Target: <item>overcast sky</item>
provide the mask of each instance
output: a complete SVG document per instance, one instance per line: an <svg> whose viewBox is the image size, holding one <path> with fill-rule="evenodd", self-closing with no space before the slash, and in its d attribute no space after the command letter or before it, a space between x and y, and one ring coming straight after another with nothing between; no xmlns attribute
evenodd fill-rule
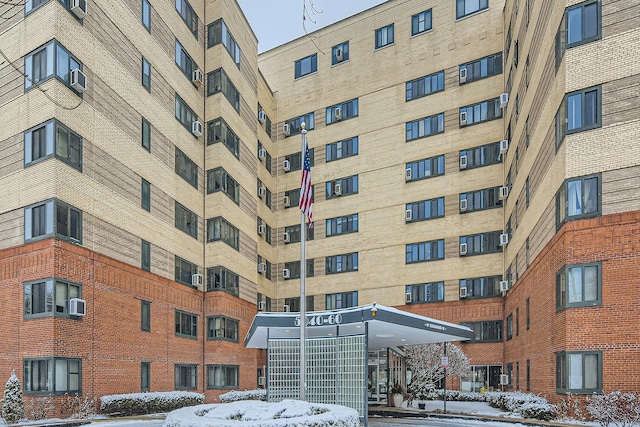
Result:
<svg viewBox="0 0 640 427"><path fill-rule="evenodd" d="M303 6L306 2L309 17L306 21L306 28L309 33L386 1L385 0L237 0L259 41L258 51L263 52L304 35L302 18L303 14ZM310 5L311 1L315 9L321 13L312 13ZM317 23L312 23L311 19Z"/></svg>

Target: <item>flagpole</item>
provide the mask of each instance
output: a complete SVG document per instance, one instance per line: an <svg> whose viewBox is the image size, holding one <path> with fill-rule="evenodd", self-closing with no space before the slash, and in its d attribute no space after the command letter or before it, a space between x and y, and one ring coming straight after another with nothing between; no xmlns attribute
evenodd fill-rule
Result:
<svg viewBox="0 0 640 427"><path fill-rule="evenodd" d="M306 336L306 250L306 236L305 211L301 210L300 234L301 244L300 269L300 400L306 400L305 392L306 386L306 356L305 352ZM304 162L307 144L307 134L306 125L303 121L301 125L301 161ZM304 191L301 183L301 196Z"/></svg>

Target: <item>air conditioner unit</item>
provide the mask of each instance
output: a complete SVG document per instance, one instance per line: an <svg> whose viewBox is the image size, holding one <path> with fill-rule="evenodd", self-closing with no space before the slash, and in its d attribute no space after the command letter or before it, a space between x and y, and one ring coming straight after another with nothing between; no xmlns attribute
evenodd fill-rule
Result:
<svg viewBox="0 0 640 427"><path fill-rule="evenodd" d="M192 82L196 87L200 87L202 85L203 81L203 74L201 70L197 69L193 71L192 76Z"/></svg>
<svg viewBox="0 0 640 427"><path fill-rule="evenodd" d="M405 221L408 222L412 221L412 210L410 209L406 209L405 214Z"/></svg>
<svg viewBox="0 0 640 427"><path fill-rule="evenodd" d="M509 281L505 280L499 282L499 291L502 292L507 292L509 289Z"/></svg>
<svg viewBox="0 0 640 427"><path fill-rule="evenodd" d="M461 200L460 201L460 212L466 212L467 210L467 205L468 201L465 199Z"/></svg>
<svg viewBox="0 0 640 427"><path fill-rule="evenodd" d="M468 160L467 156L465 155L461 155L459 161L459 168L462 170L467 168Z"/></svg>
<svg viewBox="0 0 640 427"><path fill-rule="evenodd" d="M192 286L197 287L202 286L203 284L203 276L200 274L193 274L192 277Z"/></svg>
<svg viewBox="0 0 640 427"><path fill-rule="evenodd" d="M507 245L509 242L509 235L505 233L504 234L500 234L499 241L500 241L500 245L503 246Z"/></svg>
<svg viewBox="0 0 640 427"><path fill-rule="evenodd" d="M288 232L284 232L283 235L283 242L285 243L289 243L290 241L290 233Z"/></svg>
<svg viewBox="0 0 640 427"><path fill-rule="evenodd" d="M258 119L260 123L265 123L266 119L266 113L263 111L259 111L258 114Z"/></svg>
<svg viewBox="0 0 640 427"><path fill-rule="evenodd" d="M258 234L262 236L264 236L266 233L266 225L262 224L261 223L258 227Z"/></svg>
<svg viewBox="0 0 640 427"><path fill-rule="evenodd" d="M72 13L73 13L80 19L84 18L87 14L87 4L86 0L71 0L70 9Z"/></svg>
<svg viewBox="0 0 640 427"><path fill-rule="evenodd" d="M334 195L339 196L342 194L341 185L340 183L335 183L334 186L334 192L333 190Z"/></svg>
<svg viewBox="0 0 640 427"><path fill-rule="evenodd" d="M282 274L284 279L289 279L291 277L290 270L286 268L284 269Z"/></svg>
<svg viewBox="0 0 640 427"><path fill-rule="evenodd" d="M508 93L504 93L500 95L500 106L501 108L505 108L508 104L509 99L509 95Z"/></svg>
<svg viewBox="0 0 640 427"><path fill-rule="evenodd" d="M334 110L334 117L336 121L338 121L342 120L342 114L341 107L336 107Z"/></svg>
<svg viewBox="0 0 640 427"><path fill-rule="evenodd" d="M465 287L461 287L459 291L460 300L461 299L463 299L467 297L467 288Z"/></svg>
<svg viewBox="0 0 640 427"><path fill-rule="evenodd" d="M71 298L69 301L69 314L75 316L85 316L86 314L86 301L82 299L78 298Z"/></svg>
<svg viewBox="0 0 640 427"><path fill-rule="evenodd" d="M260 262L262 263L258 263L257 269L259 273L263 273L266 272L266 263L264 262Z"/></svg>
<svg viewBox="0 0 640 427"><path fill-rule="evenodd" d="M287 123L286 122L283 126L283 132L285 136L289 136L290 134L290 125Z"/></svg>
<svg viewBox="0 0 640 427"><path fill-rule="evenodd" d="M460 84L465 83L467 78L467 69L465 66L464 68L460 68L459 73L459 80Z"/></svg>
<svg viewBox="0 0 640 427"><path fill-rule="evenodd" d="M290 306L286 304L284 305L283 306L283 312L290 312Z"/></svg>
<svg viewBox="0 0 640 427"><path fill-rule="evenodd" d="M260 311L264 311L266 308L266 303L265 301L262 301L258 302L258 310Z"/></svg>
<svg viewBox="0 0 640 427"><path fill-rule="evenodd" d="M410 168L406 168L405 173L405 181L411 181L412 179L412 169Z"/></svg>
<svg viewBox="0 0 640 427"><path fill-rule="evenodd" d="M286 172L290 171L291 167L290 165L290 161L288 160L284 160L283 163L283 170Z"/></svg>
<svg viewBox="0 0 640 427"><path fill-rule="evenodd" d="M262 160L266 159L266 153L267 155L266 149L262 148L258 150L258 158Z"/></svg>
<svg viewBox="0 0 640 427"><path fill-rule="evenodd" d="M460 115L460 126L463 126L467 124L467 112L461 112Z"/></svg>
<svg viewBox="0 0 640 427"><path fill-rule="evenodd" d="M508 151L509 145L509 141L506 139L500 141L500 153L504 154L505 153Z"/></svg>
<svg viewBox="0 0 640 427"><path fill-rule="evenodd" d="M501 199L505 199L508 197L509 193L509 187L505 186L501 186L500 189L499 198Z"/></svg>
<svg viewBox="0 0 640 427"><path fill-rule="evenodd" d="M459 248L459 252L461 256L463 256L467 254L467 243L461 243Z"/></svg>
<svg viewBox="0 0 640 427"><path fill-rule="evenodd" d="M192 134L197 137L199 137L202 135L203 131L203 123L198 120L196 120L192 122Z"/></svg>
<svg viewBox="0 0 640 427"><path fill-rule="evenodd" d="M286 195L283 198L283 204L285 207L289 207L290 205L290 197Z"/></svg>
<svg viewBox="0 0 640 427"><path fill-rule="evenodd" d="M339 62L343 61L344 57L344 53L342 48L341 47L337 47L335 52L336 60Z"/></svg>
<svg viewBox="0 0 640 427"><path fill-rule="evenodd" d="M412 302L412 293L410 292L406 292L405 295L405 303L409 304L410 303Z"/></svg>
<svg viewBox="0 0 640 427"><path fill-rule="evenodd" d="M76 69L71 70L70 81L71 86L77 91L81 93L87 90L87 80L86 76L80 69L76 68Z"/></svg>
<svg viewBox="0 0 640 427"><path fill-rule="evenodd" d="M261 375L258 379L258 385L261 386L265 386L266 384L266 377L262 376Z"/></svg>
<svg viewBox="0 0 640 427"><path fill-rule="evenodd" d="M500 385L508 385L509 383L509 375L505 374L501 374L500 377Z"/></svg>
<svg viewBox="0 0 640 427"><path fill-rule="evenodd" d="M266 187L264 186L262 186L258 188L258 195L261 199L262 198L266 195Z"/></svg>

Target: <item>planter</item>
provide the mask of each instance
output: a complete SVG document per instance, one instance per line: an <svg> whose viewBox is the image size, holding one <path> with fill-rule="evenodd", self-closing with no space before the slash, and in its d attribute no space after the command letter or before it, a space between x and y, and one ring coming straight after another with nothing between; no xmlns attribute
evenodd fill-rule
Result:
<svg viewBox="0 0 640 427"><path fill-rule="evenodd" d="M404 399L402 394L393 394L392 396L393 406L396 407L401 407L402 404Z"/></svg>

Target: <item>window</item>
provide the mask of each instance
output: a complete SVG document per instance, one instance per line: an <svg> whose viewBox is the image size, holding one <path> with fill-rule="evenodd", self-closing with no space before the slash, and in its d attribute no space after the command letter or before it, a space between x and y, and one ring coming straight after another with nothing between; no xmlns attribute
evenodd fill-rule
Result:
<svg viewBox="0 0 640 427"><path fill-rule="evenodd" d="M495 231L493 232L488 232L465 236L460 236L460 244L466 244L467 251L466 256L502 252L502 247L499 242L502 231Z"/></svg>
<svg viewBox="0 0 640 427"><path fill-rule="evenodd" d="M326 269L325 272L327 274L344 273L342 272L358 271L358 253L356 252L354 253L344 254L331 256L327 256L325 260Z"/></svg>
<svg viewBox="0 0 640 427"><path fill-rule="evenodd" d="M24 2L25 10L25 15L26 15L30 13L35 9L46 3L49 0L27 0Z"/></svg>
<svg viewBox="0 0 640 427"><path fill-rule="evenodd" d="M568 351L564 352L556 353L556 385L558 393L596 394L602 392L602 351Z"/></svg>
<svg viewBox="0 0 640 427"><path fill-rule="evenodd" d="M142 22L146 29L150 32L151 30L151 9L150 5L149 0L142 0L141 19Z"/></svg>
<svg viewBox="0 0 640 427"><path fill-rule="evenodd" d="M601 212L601 200L600 175L592 175L586 177L567 179L562 185L556 196L556 223L558 230L564 222L577 219L599 216Z"/></svg>
<svg viewBox="0 0 640 427"><path fill-rule="evenodd" d="M271 262L259 254L257 257L257 262L259 265L263 263L265 264L266 268L264 272L264 277L269 280L271 280L272 274L272 266Z"/></svg>
<svg viewBox="0 0 640 427"><path fill-rule="evenodd" d="M340 44L336 45L332 47L332 65L335 65L345 61L349 60L349 42L347 41Z"/></svg>
<svg viewBox="0 0 640 427"><path fill-rule="evenodd" d="M150 243L142 239L141 244L141 269L145 271L150 271L150 256L151 258L150 249Z"/></svg>
<svg viewBox="0 0 640 427"><path fill-rule="evenodd" d="M233 295L238 296L239 294L239 288L240 276L228 269L222 266L217 266L215 267L211 267L207 269L207 292L221 290L225 291Z"/></svg>
<svg viewBox="0 0 640 427"><path fill-rule="evenodd" d="M329 199L341 196L353 194L358 194L358 175L338 179L334 181L330 181L326 182L326 198Z"/></svg>
<svg viewBox="0 0 640 427"><path fill-rule="evenodd" d="M179 41L176 38L175 45L175 63L180 69L190 82L192 82L193 72L199 68L193 59L189 55Z"/></svg>
<svg viewBox="0 0 640 427"><path fill-rule="evenodd" d="M434 302L439 302L444 301L444 282L436 282L434 283L426 283L406 286L406 293L411 295L411 300L407 304Z"/></svg>
<svg viewBox="0 0 640 427"><path fill-rule="evenodd" d="M470 212L494 208L502 206L503 202L499 197L500 187L491 188L467 193L460 194L461 212ZM465 203L466 200L466 210L461 209Z"/></svg>
<svg viewBox="0 0 640 427"><path fill-rule="evenodd" d="M596 128L601 126L601 90L599 86L598 87L586 89L568 94L565 97L566 110L564 111L565 117L565 130L566 134L570 134Z"/></svg>
<svg viewBox="0 0 640 427"><path fill-rule="evenodd" d="M444 71L440 71L411 81L406 82L406 101L409 101L436 93L444 90Z"/></svg>
<svg viewBox="0 0 640 427"><path fill-rule="evenodd" d="M406 245L406 264L438 260L444 259L444 238L439 240L437 240L415 243Z"/></svg>
<svg viewBox="0 0 640 427"><path fill-rule="evenodd" d="M406 123L406 141L408 142L413 140L430 136L444 132L444 113L440 113L435 115L430 116L414 121Z"/></svg>
<svg viewBox="0 0 640 427"><path fill-rule="evenodd" d="M230 176L224 168L220 167L207 171L207 193L209 194L217 192L222 192L237 204L240 204L240 186L235 179Z"/></svg>
<svg viewBox="0 0 640 427"><path fill-rule="evenodd" d="M66 126L56 120L50 120L24 132L24 162L26 166L48 158L55 157L76 169L82 171L83 138Z"/></svg>
<svg viewBox="0 0 640 427"><path fill-rule="evenodd" d="M141 303L141 330L148 332L151 330L151 311L150 302L142 300Z"/></svg>
<svg viewBox="0 0 640 427"><path fill-rule="evenodd" d="M143 117L142 120L142 145L146 150L150 152L151 150L151 126L149 122Z"/></svg>
<svg viewBox="0 0 640 427"><path fill-rule="evenodd" d="M358 98L331 106L326 108L326 123L327 125L358 116Z"/></svg>
<svg viewBox="0 0 640 427"><path fill-rule="evenodd" d="M515 331L517 337L519 334L519 307L517 307L515 313Z"/></svg>
<svg viewBox="0 0 640 427"><path fill-rule="evenodd" d="M472 341L479 342L493 342L502 341L502 320L497 320L495 321L467 322L460 323L462 326L466 326L473 330L473 336Z"/></svg>
<svg viewBox="0 0 640 427"><path fill-rule="evenodd" d="M151 90L151 67L149 62L143 57L142 58L142 76L141 81L143 86L150 92Z"/></svg>
<svg viewBox="0 0 640 427"><path fill-rule="evenodd" d="M332 161L347 157L354 156L358 154L358 137L356 136L351 138L329 144L326 145L326 162Z"/></svg>
<svg viewBox="0 0 640 427"><path fill-rule="evenodd" d="M181 258L176 255L175 258L175 281L186 285L191 286L192 284L192 275L198 273L198 266L192 263Z"/></svg>
<svg viewBox="0 0 640 427"><path fill-rule="evenodd" d="M285 156L285 160L289 161L289 165L290 167L289 171L285 171L285 173L294 171L301 170L302 166L302 160L301 151L296 153L290 154ZM310 147L309 151L310 161L310 166L314 166L314 149Z"/></svg>
<svg viewBox="0 0 640 427"><path fill-rule="evenodd" d="M494 164L501 163L502 157L500 154L500 145L499 141L494 143L488 144L481 146L459 151L461 169L471 169ZM462 166L464 163L464 168Z"/></svg>
<svg viewBox="0 0 640 427"><path fill-rule="evenodd" d="M357 290L352 292L348 292L331 294L327 294L325 297L325 309L328 310L341 309L345 308L354 307L358 305L358 294Z"/></svg>
<svg viewBox="0 0 640 427"><path fill-rule="evenodd" d="M52 199L47 201L26 207L24 211L25 243L36 240L53 237L82 244L82 211L79 210L56 199Z"/></svg>
<svg viewBox="0 0 640 427"><path fill-rule="evenodd" d="M269 152L259 140L257 143L258 152L262 149L264 149L265 153L265 157L262 163L267 171L271 174L272 174L272 162L273 160L271 155ZM313 156L311 156L311 160L313 161Z"/></svg>
<svg viewBox="0 0 640 427"><path fill-rule="evenodd" d="M191 133L192 129L192 123L198 120L198 117L195 113L186 103L180 96L176 94L175 97L175 116L178 121Z"/></svg>
<svg viewBox="0 0 640 427"><path fill-rule="evenodd" d="M525 199L527 209L529 207L530 199L530 185L529 176L527 176L525 183Z"/></svg>
<svg viewBox="0 0 640 427"><path fill-rule="evenodd" d="M487 277L481 277L465 279L460 279L460 288L466 288L467 292L467 299L491 297L501 296L501 293L499 289L499 283L503 278L500 276L489 276Z"/></svg>
<svg viewBox="0 0 640 427"><path fill-rule="evenodd" d="M208 47L209 48L222 43L225 48L232 58L238 67L240 67L241 55L241 51L235 39L222 19L219 19L208 25Z"/></svg>
<svg viewBox="0 0 640 427"><path fill-rule="evenodd" d="M350 233L358 231L358 213L349 215L343 216L326 219L326 237L329 237L344 234Z"/></svg>
<svg viewBox="0 0 640 427"><path fill-rule="evenodd" d="M174 385L176 390L193 390L197 389L197 365L175 365L174 369L175 375L175 381Z"/></svg>
<svg viewBox="0 0 640 427"><path fill-rule="evenodd" d="M407 223L431 219L444 217L444 197L443 197L411 203L406 204L406 211L405 220Z"/></svg>
<svg viewBox="0 0 640 427"><path fill-rule="evenodd" d="M284 268L289 270L290 275L289 279L300 279L301 275L301 270L300 261L296 261L292 262L285 262ZM314 277L314 259L307 259L306 262L306 272L305 270L306 277Z"/></svg>
<svg viewBox="0 0 640 427"><path fill-rule="evenodd" d="M175 310L175 335L184 337L197 338L197 315L185 312L179 310Z"/></svg>
<svg viewBox="0 0 640 427"><path fill-rule="evenodd" d="M208 233L207 238L207 242L222 241L238 251L239 249L239 230L225 219L221 217L216 217L207 220L207 229Z"/></svg>
<svg viewBox="0 0 640 427"><path fill-rule="evenodd" d="M207 317L207 340L226 340L236 342L238 342L239 330L239 321L234 319L229 318L222 316Z"/></svg>
<svg viewBox="0 0 640 427"><path fill-rule="evenodd" d="M141 392L149 392L150 390L150 362L141 362Z"/></svg>
<svg viewBox="0 0 640 427"><path fill-rule="evenodd" d="M412 36L425 32L432 29L432 8L412 16Z"/></svg>
<svg viewBox="0 0 640 427"><path fill-rule="evenodd" d="M236 158L239 158L240 148L240 139L236 134L222 118L218 118L208 123L208 133L207 144L210 145L215 143L222 142Z"/></svg>
<svg viewBox="0 0 640 427"><path fill-rule="evenodd" d="M459 19L477 12L488 8L488 0L456 0L456 18Z"/></svg>
<svg viewBox="0 0 640 427"><path fill-rule="evenodd" d="M295 62L295 79L317 72L317 54L314 54L296 61Z"/></svg>
<svg viewBox="0 0 640 427"><path fill-rule="evenodd" d="M272 199L272 193L270 189L259 179L257 179L257 193L260 199L264 201L265 205L271 209Z"/></svg>
<svg viewBox="0 0 640 427"><path fill-rule="evenodd" d="M198 166L180 150L175 146L175 172L184 179L197 190L198 186Z"/></svg>
<svg viewBox="0 0 640 427"><path fill-rule="evenodd" d="M306 126L306 130L310 130L314 129L314 113L313 112L285 121L285 123L289 125L289 135L285 135L285 137L300 134L301 130L301 124L304 122Z"/></svg>
<svg viewBox="0 0 640 427"><path fill-rule="evenodd" d="M566 47L569 48L596 40L601 39L601 28L600 1L596 0L590 0L574 6L567 8L565 17L566 21Z"/></svg>
<svg viewBox="0 0 640 427"><path fill-rule="evenodd" d="M383 47L394 43L394 23L389 25L375 30L375 50Z"/></svg>
<svg viewBox="0 0 640 427"><path fill-rule="evenodd" d="M207 367L207 389L227 389L238 388L239 382L239 366L209 365Z"/></svg>
<svg viewBox="0 0 640 427"><path fill-rule="evenodd" d="M196 214L189 210L177 201L175 203L175 227L183 231L193 237L197 239L197 230L198 218Z"/></svg>
<svg viewBox="0 0 640 427"><path fill-rule="evenodd" d="M74 393L81 394L82 378L81 379L82 363L81 359L73 358L64 358L52 357L54 358L32 359L25 359L23 365L24 369L23 373L24 387L25 394L46 394L63 395L69 393Z"/></svg>
<svg viewBox="0 0 640 427"><path fill-rule="evenodd" d="M263 295L261 293L257 293L257 305L259 306L259 310L262 311L271 311L271 298ZM260 308L261 302L264 306L264 308Z"/></svg>
<svg viewBox="0 0 640 427"><path fill-rule="evenodd" d="M284 304L289 306L289 312L300 312L300 297L295 297L293 298L285 298ZM306 311L314 311L315 307L314 300L314 295L306 295Z"/></svg>
<svg viewBox="0 0 640 427"><path fill-rule="evenodd" d="M150 212L151 194L150 183L142 178L141 183L141 207L146 210Z"/></svg>
<svg viewBox="0 0 640 427"><path fill-rule="evenodd" d="M76 90L72 88L70 78L72 70L76 69L83 70L83 65L73 56L56 40L52 41L25 56L24 62L25 77L25 81L24 85L25 91L51 78L56 78L75 92L79 94Z"/></svg>
<svg viewBox="0 0 640 427"><path fill-rule="evenodd" d="M290 226L286 226L284 230L285 233L288 233L289 241L285 243L297 243L301 241L301 228L300 224ZM315 227L309 229L307 227L306 234L306 241L314 240L314 233Z"/></svg>
<svg viewBox="0 0 640 427"><path fill-rule="evenodd" d="M24 319L43 317L70 317L69 312L69 300L72 298L81 298L82 294L82 285L52 278L43 280L24 283Z"/></svg>
<svg viewBox="0 0 640 427"><path fill-rule="evenodd" d="M509 314L507 317L506 322L506 339L510 341L513 337L513 314Z"/></svg>
<svg viewBox="0 0 640 427"><path fill-rule="evenodd" d="M197 40L198 38L198 23L199 19L196 13L187 0L175 0L175 7L177 11L187 26L194 35Z"/></svg>
<svg viewBox="0 0 640 427"><path fill-rule="evenodd" d="M559 310L564 308L600 305L602 304L602 294L601 263L566 266L557 273L556 286L556 308Z"/></svg>
<svg viewBox="0 0 640 427"><path fill-rule="evenodd" d="M460 77L459 82L461 85L496 75L502 74L503 70L502 63L503 62L502 51L494 54L487 56L459 66L459 75Z"/></svg>
<svg viewBox="0 0 640 427"><path fill-rule="evenodd" d="M262 218L258 216L257 219L257 224L258 228L257 231L258 235L261 235L265 241L269 244L271 244L272 238L272 229L270 225L265 222Z"/></svg>
<svg viewBox="0 0 640 427"><path fill-rule="evenodd" d="M460 113L460 126L462 127L493 120L502 117L502 108L500 107L499 98L495 98L475 104L469 106L461 107L459 111Z"/></svg>
<svg viewBox="0 0 640 427"><path fill-rule="evenodd" d="M530 382L531 376L530 363L530 359L527 359L526 364L526 390L529 391L530 391ZM528 0L527 1L527 5L529 4Z"/></svg>
<svg viewBox="0 0 640 427"><path fill-rule="evenodd" d="M437 176L444 175L445 171L445 159L444 155L428 158L412 162L406 164L405 179L408 182Z"/></svg>
<svg viewBox="0 0 640 427"><path fill-rule="evenodd" d="M240 110L240 94L236 87L222 68L220 68L212 72L208 73L207 77L208 81L207 88L207 95L210 96L221 92L239 114Z"/></svg>

